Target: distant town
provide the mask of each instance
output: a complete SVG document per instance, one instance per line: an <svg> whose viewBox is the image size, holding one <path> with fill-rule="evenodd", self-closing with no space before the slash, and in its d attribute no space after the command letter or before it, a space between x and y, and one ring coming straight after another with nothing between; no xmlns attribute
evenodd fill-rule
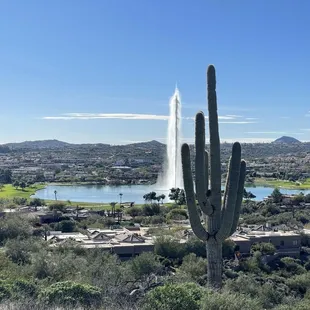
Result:
<svg viewBox="0 0 310 310"><path fill-rule="evenodd" d="M123 145L93 144L71 144L55 140L37 141L5 144L0 147L0 168L2 172L9 169L12 180L18 179L28 182L80 183L85 184L117 185L140 184L152 184L156 182L159 173L161 172L166 150L166 145L156 141ZM303 188L303 184L310 176L310 142L302 143L295 139L288 137L283 137L272 143L242 143L242 156L247 159L247 183L252 184L275 185L276 180L281 187L281 181L287 181L286 186ZM223 178L225 178L226 167L232 145L224 142L221 147L222 153L222 162Z"/></svg>

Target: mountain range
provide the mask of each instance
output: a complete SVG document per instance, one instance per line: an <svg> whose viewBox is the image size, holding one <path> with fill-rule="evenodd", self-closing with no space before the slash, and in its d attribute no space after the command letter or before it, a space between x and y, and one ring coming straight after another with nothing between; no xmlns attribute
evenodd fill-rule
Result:
<svg viewBox="0 0 310 310"><path fill-rule="evenodd" d="M68 147L91 146L97 146L108 147L111 145L100 143L78 144L74 144L53 139L48 139L50 140L45 140L27 141L15 143L9 143L0 145L1 151L8 150L31 149L37 150L40 149L62 149ZM128 146L134 146L138 148L144 148L148 147L153 148L158 147L162 147L166 144L164 144L155 140L143 142L128 144ZM292 137L282 136L271 143L277 144L281 143L288 144L292 144L303 143L298 140Z"/></svg>

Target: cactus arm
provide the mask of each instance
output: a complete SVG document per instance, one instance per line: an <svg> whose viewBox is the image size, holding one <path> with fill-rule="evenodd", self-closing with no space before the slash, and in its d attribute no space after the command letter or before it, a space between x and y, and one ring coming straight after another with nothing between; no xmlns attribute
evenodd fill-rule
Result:
<svg viewBox="0 0 310 310"><path fill-rule="evenodd" d="M236 142L233 144L231 161L229 173L229 180L228 191L227 195L226 206L224 207L221 226L216 236L217 240L225 240L229 235L232 227L235 210L236 201L239 182L240 171L241 161L241 148L240 143Z"/></svg>
<svg viewBox="0 0 310 310"><path fill-rule="evenodd" d="M195 132L196 130L195 139L196 152L195 159L195 175L196 173L195 181L197 197L199 204L200 208L204 214L208 215L212 215L212 207L207 198L207 194L205 190L206 188L206 182L208 182L205 177L205 171L204 167L206 166L205 159L205 118L203 112L196 113L196 121Z"/></svg>
<svg viewBox="0 0 310 310"><path fill-rule="evenodd" d="M205 191L206 195L208 195L209 187L209 155L208 151L205 150ZM208 201L209 203L209 198Z"/></svg>
<svg viewBox="0 0 310 310"><path fill-rule="evenodd" d="M230 236L235 232L238 224L243 197L244 188L246 171L246 163L243 159L241 162L240 168L240 172L238 188L237 196L233 221L232 227L230 232Z"/></svg>
<svg viewBox="0 0 310 310"><path fill-rule="evenodd" d="M225 189L223 202L222 207L222 211L224 211L226 204L228 192L229 182L229 172L231 168L231 158L230 156L228 167L228 171L226 179ZM222 212L222 216L224 213L225 212Z"/></svg>
<svg viewBox="0 0 310 310"><path fill-rule="evenodd" d="M216 86L215 69L213 65L209 65L207 72L207 76L208 102L209 122L210 144L210 150L211 184L211 203L215 209L215 212L219 212L221 209L221 171L220 148L220 144L218 124L217 102L216 91Z"/></svg>
<svg viewBox="0 0 310 310"><path fill-rule="evenodd" d="M189 215L190 223L194 233L198 238L204 241L208 240L209 235L203 226L200 219L196 206L194 191L192 175L190 157L190 152L188 144L182 144L181 152L184 186Z"/></svg>

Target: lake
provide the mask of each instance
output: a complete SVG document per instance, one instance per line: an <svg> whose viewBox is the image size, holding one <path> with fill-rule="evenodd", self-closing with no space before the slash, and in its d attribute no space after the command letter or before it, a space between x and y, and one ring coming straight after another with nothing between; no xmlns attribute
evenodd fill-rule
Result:
<svg viewBox="0 0 310 310"><path fill-rule="evenodd" d="M57 199L66 201L67 200L74 202L106 203L115 202L120 202L120 197L123 203L130 202L134 202L138 204L144 203L143 195L152 191L154 191L158 194L165 194L166 196L165 202L169 202L168 195L170 190L161 190L155 187L156 185L131 185L112 186L90 185L49 185L45 188L37 191L31 198L37 198L51 200L55 199L54 191L57 190ZM256 196L256 200L261 200L272 193L273 188L269 187L247 187L246 190L251 192ZM305 194L310 193L310 190L295 190L281 189L282 194L297 194L302 191ZM122 197L119 196L121 192Z"/></svg>

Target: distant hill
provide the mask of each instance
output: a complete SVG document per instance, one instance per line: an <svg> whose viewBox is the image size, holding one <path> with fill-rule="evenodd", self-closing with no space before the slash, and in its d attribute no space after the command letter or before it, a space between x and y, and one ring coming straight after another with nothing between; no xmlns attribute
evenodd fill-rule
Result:
<svg viewBox="0 0 310 310"><path fill-rule="evenodd" d="M142 142L134 143L128 145L139 147L162 147L166 145L162 143L155 140L151 140L153 141Z"/></svg>
<svg viewBox="0 0 310 310"><path fill-rule="evenodd" d="M55 140L42 140L32 141L28 141L17 143L9 143L2 145L8 147L13 150L20 149L48 149L63 148L71 145L72 144L68 143L57 140L53 139Z"/></svg>
<svg viewBox="0 0 310 310"><path fill-rule="evenodd" d="M272 142L273 143L281 143L290 144L303 143L295 138L287 136L283 136L279 138Z"/></svg>
<svg viewBox="0 0 310 310"><path fill-rule="evenodd" d="M87 148L91 147L100 148L104 148L102 149L113 147L123 148L125 145L117 145L113 146L108 144L98 143L94 143L72 144L54 139L52 140L45 140L27 141L16 143L9 143L0 145L0 153L4 153L13 150L24 150L22 149L28 150L57 149L68 148L66 147L75 148L79 147L82 148ZM158 147L158 148L165 147L165 145L155 140L151 140L153 141L135 143L126 145L128 147L143 148L152 149Z"/></svg>

